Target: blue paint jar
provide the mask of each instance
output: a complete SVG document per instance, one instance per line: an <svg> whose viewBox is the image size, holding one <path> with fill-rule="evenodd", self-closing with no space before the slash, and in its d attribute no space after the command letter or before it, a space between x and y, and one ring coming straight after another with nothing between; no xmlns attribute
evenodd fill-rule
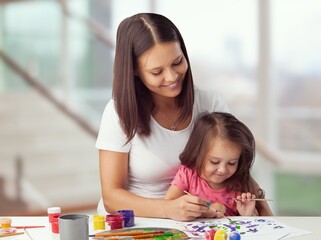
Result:
<svg viewBox="0 0 321 240"><path fill-rule="evenodd" d="M135 225L134 216L134 211L132 210L118 210L117 213L122 214L124 219L124 226L127 227L131 227Z"/></svg>
<svg viewBox="0 0 321 240"><path fill-rule="evenodd" d="M237 232L231 232L229 238L229 240L240 240L241 239L241 235Z"/></svg>

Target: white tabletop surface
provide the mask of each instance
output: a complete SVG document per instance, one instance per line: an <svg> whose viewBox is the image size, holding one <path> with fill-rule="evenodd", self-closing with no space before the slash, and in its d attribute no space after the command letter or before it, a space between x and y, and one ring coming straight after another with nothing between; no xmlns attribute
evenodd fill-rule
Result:
<svg viewBox="0 0 321 240"><path fill-rule="evenodd" d="M21 240L46 240L59 240L59 234L53 234L51 231L48 220L48 217L44 216L38 217L10 217L12 220L12 226L19 226L23 225L27 226L34 225L42 225L46 227L42 228L31 228L27 230L31 237L26 234L8 237L1 239L8 240L14 240L12 239ZM311 233L299 236L288 238L282 238L282 239L305 240L316 240L321 239L321 216L319 217L273 217L273 219L282 223L288 226L311 232ZM171 220L166 219L146 218L141 218L135 217L135 227L157 227L174 228L180 224L184 224L186 223L181 223ZM89 232L90 234L94 233L93 228L92 216L89 216ZM263 240L270 239L259 236L254 238L257 240ZM108 227L105 229L108 230Z"/></svg>

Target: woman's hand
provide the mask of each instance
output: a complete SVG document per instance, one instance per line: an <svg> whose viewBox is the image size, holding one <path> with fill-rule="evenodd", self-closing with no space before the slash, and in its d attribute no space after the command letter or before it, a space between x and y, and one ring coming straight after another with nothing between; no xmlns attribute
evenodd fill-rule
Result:
<svg viewBox="0 0 321 240"><path fill-rule="evenodd" d="M237 209L240 215L243 216L251 216L256 215L257 212L255 208L255 200L253 200L257 197L253 194L248 192L247 193L243 193L236 198L236 203Z"/></svg>
<svg viewBox="0 0 321 240"><path fill-rule="evenodd" d="M178 221L189 221L201 216L205 213L209 211L209 207L207 205L207 201L198 197L190 195L184 195L180 197L175 199L169 200L167 200L166 209L168 219L169 218Z"/></svg>

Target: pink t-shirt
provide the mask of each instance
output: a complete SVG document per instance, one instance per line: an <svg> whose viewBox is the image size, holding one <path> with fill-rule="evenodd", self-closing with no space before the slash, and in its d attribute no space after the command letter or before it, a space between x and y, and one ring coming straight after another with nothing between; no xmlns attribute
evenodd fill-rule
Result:
<svg viewBox="0 0 321 240"><path fill-rule="evenodd" d="M183 165L180 165L177 173L171 184L176 185L179 189L188 191L191 195L197 196L210 202L211 204L215 202L219 202L225 205L226 209L225 215L230 216L238 216L239 214L237 210L235 201L233 199L239 194L235 192L228 192L226 188L218 190L213 190L208 184L205 180L197 175L196 170L190 169Z"/></svg>

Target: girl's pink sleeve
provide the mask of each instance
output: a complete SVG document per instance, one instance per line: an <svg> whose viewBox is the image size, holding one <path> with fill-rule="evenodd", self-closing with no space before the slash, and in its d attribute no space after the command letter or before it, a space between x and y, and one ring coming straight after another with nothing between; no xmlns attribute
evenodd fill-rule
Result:
<svg viewBox="0 0 321 240"><path fill-rule="evenodd" d="M191 175L191 171L186 167L184 165L180 165L180 166L176 175L171 183L171 184L176 186L183 191L185 190L188 191L189 187L189 180Z"/></svg>

